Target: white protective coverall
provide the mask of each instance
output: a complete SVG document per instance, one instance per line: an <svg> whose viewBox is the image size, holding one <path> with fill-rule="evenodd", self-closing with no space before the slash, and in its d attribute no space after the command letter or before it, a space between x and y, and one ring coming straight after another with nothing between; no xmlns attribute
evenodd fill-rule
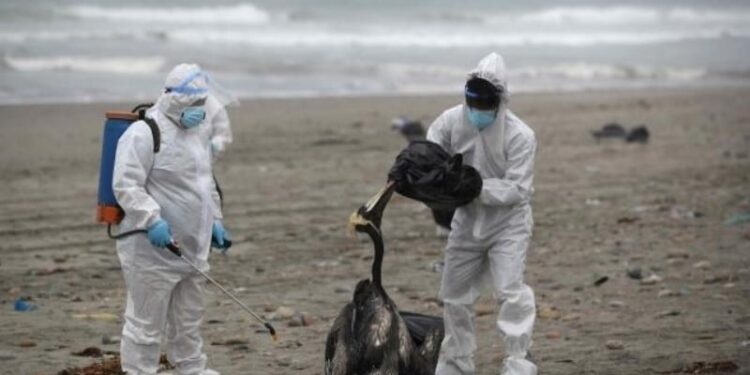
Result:
<svg viewBox="0 0 750 375"><path fill-rule="evenodd" d="M209 94L206 100L205 108L206 112L206 118L203 124L199 127L199 131L210 149L213 160L219 159L232 141L232 135L229 118L225 106L214 96Z"/></svg>
<svg viewBox="0 0 750 375"><path fill-rule="evenodd" d="M113 189L118 202L125 212L125 218L119 227L124 231L149 227L161 218L166 221L184 256L203 270L207 271L213 221L222 217L217 195L213 184L210 155L199 135L199 128L185 129L174 121L185 107L205 98L205 94L186 95L172 92L162 94L156 104L147 111L147 116L155 120L160 130L161 150L155 154L153 148L153 136L149 127L143 120L132 124L119 140L113 175ZM190 266L167 250L153 247L144 233L118 240L117 249L127 289L127 300L121 346L122 369L130 375L151 375L157 372L160 353L159 347L163 331L167 326L167 355L179 375L218 374L206 368L206 356L202 350L202 340L199 330L203 314L203 279ZM198 65L180 64L167 76L166 87L176 86L199 70ZM198 75L187 86L200 92L206 85Z"/></svg>
<svg viewBox="0 0 750 375"><path fill-rule="evenodd" d="M531 205L534 159L536 144L534 132L507 108L507 96L503 94L497 117L494 123L480 132L467 119L468 107L463 104L448 109L437 118L428 130L427 139L439 144L451 154L462 153L464 162L477 169L483 179L483 186L480 196L473 202L456 210L447 244L440 294L444 304L445 333L436 375L475 374L473 355L476 348L473 305L477 299L485 277L489 271L493 290L500 306L497 327L504 340L507 357L503 363L501 374L536 374L536 366L525 358L530 347L535 316L535 301L532 289L523 282L526 254L533 226ZM500 55L492 53L481 60L470 76L485 79L507 94L507 89L504 63Z"/></svg>

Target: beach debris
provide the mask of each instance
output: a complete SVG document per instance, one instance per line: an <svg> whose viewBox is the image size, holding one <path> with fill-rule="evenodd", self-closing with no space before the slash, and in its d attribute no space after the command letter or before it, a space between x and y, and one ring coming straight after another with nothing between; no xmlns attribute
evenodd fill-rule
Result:
<svg viewBox="0 0 750 375"><path fill-rule="evenodd" d="M549 305L541 305L538 309L538 310L537 314L539 318L546 319L557 319L561 317L562 313L553 306Z"/></svg>
<svg viewBox="0 0 750 375"><path fill-rule="evenodd" d="M23 340L18 343L18 346L24 348L36 347L37 344L35 342L28 340Z"/></svg>
<svg viewBox="0 0 750 375"><path fill-rule="evenodd" d="M103 356L103 352L100 348L96 347L87 347L81 351L70 353L75 356L85 357L100 358Z"/></svg>
<svg viewBox="0 0 750 375"><path fill-rule="evenodd" d="M66 369L58 372L56 375L126 375L121 369L120 358L118 354L114 353L110 356L110 352L105 352L106 356L100 361L82 368L75 367ZM165 355L161 355L159 363L159 369L157 372L161 373L163 371L175 369L168 361Z"/></svg>
<svg viewBox="0 0 750 375"><path fill-rule="evenodd" d="M734 372L739 369L738 365L732 361L720 361L712 362L698 361L673 370L662 371L656 372L660 374L709 374L730 372Z"/></svg>
<svg viewBox="0 0 750 375"><path fill-rule="evenodd" d="M626 273L631 279L640 280L643 278L642 270L640 266L630 266L626 269Z"/></svg>
<svg viewBox="0 0 750 375"><path fill-rule="evenodd" d="M27 298L23 297L15 300L14 307L14 311L25 312L32 311L37 309L37 305L34 304L30 302L31 301Z"/></svg>
<svg viewBox="0 0 750 375"><path fill-rule="evenodd" d="M624 344L622 341L613 339L611 340L607 340L605 344L605 347L610 350L620 350L624 348Z"/></svg>
<svg viewBox="0 0 750 375"><path fill-rule="evenodd" d="M631 217L621 217L617 219L617 224L631 224L636 222L640 220L638 217L633 216Z"/></svg>
<svg viewBox="0 0 750 375"><path fill-rule="evenodd" d="M677 296L680 295L676 292L670 289L661 289L658 294L658 298L671 297Z"/></svg>
<svg viewBox="0 0 750 375"><path fill-rule="evenodd" d="M655 316L656 318L660 318L676 316L680 315L682 313L678 310L667 310L659 312Z"/></svg>
<svg viewBox="0 0 750 375"><path fill-rule="evenodd" d="M101 341L103 345L107 345L116 344L120 343L121 339L121 337L116 335L106 335L102 337L102 341Z"/></svg>
<svg viewBox="0 0 750 375"><path fill-rule="evenodd" d="M30 273L36 276L46 276L63 273L67 272L71 269L60 267L50 267L48 268L42 269L40 270L30 271Z"/></svg>
<svg viewBox="0 0 750 375"><path fill-rule="evenodd" d="M306 312L300 312L302 313L297 313L289 320L288 325L290 327L305 327L309 326L313 324L315 320L313 316Z"/></svg>
<svg viewBox="0 0 750 375"><path fill-rule="evenodd" d="M289 307L283 306L279 306L274 312L270 314L269 319L270 320L286 320L291 318L296 314L295 310Z"/></svg>
<svg viewBox="0 0 750 375"><path fill-rule="evenodd" d="M597 287L601 286L609 280L609 277L607 276L602 276L595 280L593 285Z"/></svg>
<svg viewBox="0 0 750 375"><path fill-rule="evenodd" d="M650 276L646 278L641 280L641 284L644 285L654 285L660 283L663 279L659 276L655 274L651 274Z"/></svg>
<svg viewBox="0 0 750 375"><path fill-rule="evenodd" d="M592 136L599 142L602 138L625 138L627 134L626 130L623 126L618 123L613 122L605 124L601 129L591 131Z"/></svg>
<svg viewBox="0 0 750 375"><path fill-rule="evenodd" d="M562 337L562 335L560 331L550 331L545 334L545 337L548 339L558 339Z"/></svg>
<svg viewBox="0 0 750 375"><path fill-rule="evenodd" d="M0 361L6 361L13 360L17 358L17 355L14 353L10 351L8 351L2 350L4 351L0 351Z"/></svg>
<svg viewBox="0 0 750 375"><path fill-rule="evenodd" d="M585 200L585 204L588 206L598 206L602 204L602 203L599 199L593 198L588 198Z"/></svg>
<svg viewBox="0 0 750 375"><path fill-rule="evenodd" d="M703 260L693 264L693 268L696 269L702 269L700 270L711 268L712 265L710 261L704 260Z"/></svg>
<svg viewBox="0 0 750 375"><path fill-rule="evenodd" d="M724 224L729 226L733 225L737 225L745 223L750 223L750 211L742 213L739 213L734 215L726 220L725 220Z"/></svg>
<svg viewBox="0 0 750 375"><path fill-rule="evenodd" d="M677 220L681 220L699 218L703 217L704 215L703 213L698 211L694 211L688 208L683 206L675 205L670 208L670 215L673 219Z"/></svg>
<svg viewBox="0 0 750 375"><path fill-rule="evenodd" d="M704 279L704 284L712 284L723 283L727 282L731 280L731 276L724 274L719 274L717 275L713 275L709 276Z"/></svg>
<svg viewBox="0 0 750 375"><path fill-rule="evenodd" d="M212 341L211 344L213 346L230 346L249 345L249 341L247 339L243 339L231 338L232 339L220 340Z"/></svg>
<svg viewBox="0 0 750 375"><path fill-rule="evenodd" d="M612 300L614 301L610 301L608 305L612 308L622 308L626 306L626 304L624 301L616 300Z"/></svg>
<svg viewBox="0 0 750 375"><path fill-rule="evenodd" d="M631 143L641 143L643 144L648 143L650 137L650 133L648 129L645 125L639 125L629 131L625 139L626 142Z"/></svg>
<svg viewBox="0 0 750 375"><path fill-rule="evenodd" d="M677 259L681 258L684 259L688 259L691 255L685 251L679 250L672 250L674 251L669 251L666 256L667 259Z"/></svg>

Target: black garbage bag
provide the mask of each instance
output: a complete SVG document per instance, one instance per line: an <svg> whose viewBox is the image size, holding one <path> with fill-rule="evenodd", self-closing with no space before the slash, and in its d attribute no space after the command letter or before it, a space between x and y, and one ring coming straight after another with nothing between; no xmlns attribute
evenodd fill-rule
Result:
<svg viewBox="0 0 750 375"><path fill-rule="evenodd" d="M410 143L397 157L395 162L388 175L388 179L396 182L396 191L400 194L424 203L432 209L445 210L454 209L469 203L479 196L482 188L482 178L474 168L463 164L461 153L451 156L438 144L424 140L418 140Z"/></svg>
<svg viewBox="0 0 750 375"><path fill-rule="evenodd" d="M444 333L444 323L443 318L435 316L426 315L407 311L399 311L399 314L406 324L408 332L417 346L421 346L427 337L429 335L438 333L442 336Z"/></svg>

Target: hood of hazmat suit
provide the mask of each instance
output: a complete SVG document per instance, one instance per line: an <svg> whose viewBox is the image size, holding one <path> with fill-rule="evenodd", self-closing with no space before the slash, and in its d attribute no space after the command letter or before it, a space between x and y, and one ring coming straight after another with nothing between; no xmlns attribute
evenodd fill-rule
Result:
<svg viewBox="0 0 750 375"><path fill-rule="evenodd" d="M504 362L501 374L536 375L536 366L525 358L531 343L531 337L535 318L535 306L533 290L523 283L526 254L533 226L530 203L533 192L534 159L536 144L535 133L508 108L508 92L504 62L500 55L492 53L482 59L466 79L482 78L495 86L500 94L499 104L494 122L480 130L469 121L467 104L461 104L447 110L436 119L428 130L427 139L440 145L451 155L461 154L464 163L473 167L479 172L483 181L481 193L474 201L457 209L453 219L446 249L440 294L443 301L446 335L441 347L441 355L436 371L437 375L474 374L473 354L476 349L473 320L473 306L485 281L489 280L500 307L497 323L508 357Z"/></svg>

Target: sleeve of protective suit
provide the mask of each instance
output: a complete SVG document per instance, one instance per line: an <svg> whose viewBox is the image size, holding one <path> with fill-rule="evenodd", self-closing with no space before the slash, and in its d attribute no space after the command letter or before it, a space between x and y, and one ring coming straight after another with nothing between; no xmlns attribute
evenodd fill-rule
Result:
<svg viewBox="0 0 750 375"><path fill-rule="evenodd" d="M115 160L113 174L113 190L118 203L124 211L126 216L131 217L136 229L146 229L160 219L160 206L148 193L145 187L148 176L154 161L153 138L150 129L143 121L130 126L119 140Z"/></svg>
<svg viewBox="0 0 750 375"><path fill-rule="evenodd" d="M211 183L212 188L211 192L212 196L212 208L214 215L214 220L222 220L223 218L222 208L221 201L221 197L218 191L217 183L215 178L212 178L212 185Z"/></svg>
<svg viewBox="0 0 750 375"><path fill-rule="evenodd" d="M494 206L513 206L519 203L525 202L529 202L533 191L532 187L534 172L534 160L536 149L536 141L534 136L526 136L518 135L511 141L508 151L508 166L504 178L489 178L483 180L483 184L482 191L479 198L483 204Z"/></svg>
<svg viewBox="0 0 750 375"><path fill-rule="evenodd" d="M446 113L443 113L431 124L428 130L426 137L427 140L436 143L449 153L452 153L450 145L450 139L449 135L450 129L447 123L446 118Z"/></svg>
<svg viewBox="0 0 750 375"><path fill-rule="evenodd" d="M225 108L219 103L214 100L212 105L216 107L214 110L216 114L211 118L211 123L213 130L210 141L212 149L212 154L216 157L220 156L225 151L227 147L232 141L232 133L228 114Z"/></svg>

